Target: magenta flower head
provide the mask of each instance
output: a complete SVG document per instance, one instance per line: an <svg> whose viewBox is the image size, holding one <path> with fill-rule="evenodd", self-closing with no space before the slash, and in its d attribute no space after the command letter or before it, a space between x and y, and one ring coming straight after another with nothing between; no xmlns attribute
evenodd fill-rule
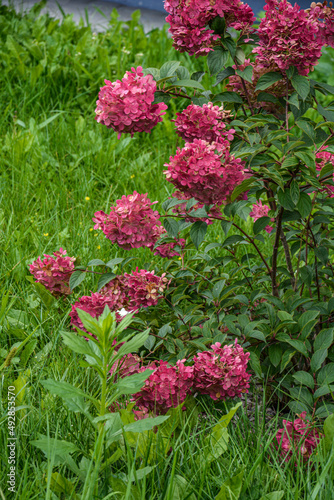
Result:
<svg viewBox="0 0 334 500"><path fill-rule="evenodd" d="M314 450L318 445L320 440L320 436L318 432L306 418L306 410L300 414L298 419L295 419L292 423L291 421L283 420L284 427L278 430L276 434L276 442L277 440L276 448L280 449L280 453L285 461L290 461L294 453L301 456L304 462L307 462Z"/></svg>
<svg viewBox="0 0 334 500"><path fill-rule="evenodd" d="M319 3L312 2L310 7L307 11L309 12L310 16L314 21L318 23L319 32L319 36L322 42L322 44L327 45L334 47L334 10L331 3L328 7L327 2Z"/></svg>
<svg viewBox="0 0 334 500"><path fill-rule="evenodd" d="M29 266L30 273L33 275L36 281L42 284L56 297L70 295L72 292L69 286L69 282L71 275L74 271L74 263L77 258L66 256L67 251L60 248L59 251L54 252L53 256L44 253L44 260L40 257Z"/></svg>
<svg viewBox="0 0 334 500"><path fill-rule="evenodd" d="M260 66L271 71L279 70L283 72L293 65L301 75L306 75L311 71L316 64L321 54L322 41L318 35L319 30L319 26L306 11L300 9L296 3L293 7L287 0L266 0L266 4L264 8L266 15L261 21L258 31L259 39L259 46L252 50L258 54L257 60Z"/></svg>
<svg viewBox="0 0 334 500"><path fill-rule="evenodd" d="M243 393L248 393L250 373L247 373L247 365L250 354L243 351L242 347L239 346L236 339L234 344L221 347L221 344L217 342L211 346L212 351L203 351L194 356L194 390L198 390L200 393L208 395L215 400L238 397Z"/></svg>
<svg viewBox="0 0 334 500"><path fill-rule="evenodd" d="M249 215L253 218L254 222L258 220L259 218L268 216L269 210L270 212L270 207L266 205L262 205L262 201L260 200L255 204L253 205L252 210ZM269 225L268 224L265 228L266 232L270 234L273 229L273 227ZM276 219L272 219L273 222Z"/></svg>
<svg viewBox="0 0 334 500"><path fill-rule="evenodd" d="M149 365L140 369L141 372L147 369L153 369L154 371L146 381L144 386L141 391L133 395L133 399L137 405L148 409L158 414L165 414L169 408L176 407L184 401L191 390L193 382L193 367L184 365L185 360L177 361L176 367L169 365L168 362L160 360L158 364L155 361Z"/></svg>
<svg viewBox="0 0 334 500"><path fill-rule="evenodd" d="M326 164L331 163L334 167L334 154L331 153L325 150L329 146L323 146L316 154L316 170L319 172L324 168ZM321 192L327 195L327 197L333 198L334 196L334 185L329 184L325 184L323 188L319 190L321 191ZM334 173L331 180L334 184Z"/></svg>
<svg viewBox="0 0 334 500"><path fill-rule="evenodd" d="M154 94L157 90L155 81L151 75L144 76L141 66L126 72L122 80L112 82L105 80L106 85L102 87L99 93L99 98L97 102L96 115L95 119L118 133L118 138L124 133L130 133L131 137L137 132L145 132L150 133L153 127L162 121L162 116L167 108L166 104L162 103L153 104L154 98Z"/></svg>
<svg viewBox="0 0 334 500"><path fill-rule="evenodd" d="M128 293L130 310L135 310L144 307L155 306L158 302L167 286L169 280L165 277L165 273L160 276L155 275L153 270L152 272L142 269L139 272L137 267L135 272L134 270L131 274L124 273L124 277Z"/></svg>
<svg viewBox="0 0 334 500"><path fill-rule="evenodd" d="M238 0L165 0L164 8L170 15L165 19L170 25L169 31L172 36L174 48L181 52L187 52L191 55L197 54L195 56L205 55L212 50L216 42L221 37L212 30L207 28L208 23L218 16L225 19L226 26L231 27L237 30L241 30L245 33L249 32L251 26L255 19L252 9L246 4Z"/></svg>
<svg viewBox="0 0 334 500"><path fill-rule="evenodd" d="M229 144L227 140L222 144L210 144L200 139L196 139L191 143L187 143L183 149L178 148L176 155L170 158L170 163L165 164L168 168L164 173L167 179L188 198L194 197L198 202L209 205L221 205L232 193L235 187L240 184L244 179L244 163L229 153Z"/></svg>
<svg viewBox="0 0 334 500"><path fill-rule="evenodd" d="M210 102L201 106L191 104L184 110L180 113L176 113L177 117L174 121L176 126L176 133L187 142L191 142L197 139L201 139L209 143L215 143L224 142L224 140L232 141L234 136L235 129L226 130L226 125L225 120L230 117L231 111L225 111L223 107L215 106Z"/></svg>
<svg viewBox="0 0 334 500"><path fill-rule="evenodd" d="M71 321L71 325L80 329L86 331L82 322L78 314L77 309L83 310L89 314L94 318L97 318L103 313L105 306L109 306L110 311L117 311L119 306L117 299L112 295L107 295L97 292L98 293L93 293L89 296L83 296L76 302L72 305L72 309L70 313ZM121 322L122 316L116 312L116 320Z"/></svg>
<svg viewBox="0 0 334 500"><path fill-rule="evenodd" d="M105 235L112 243L116 243L122 248L129 250L133 248L150 247L156 242L155 236L156 226L160 226L159 213L151 208L157 202L152 202L148 199L147 194L138 194L135 190L132 195L127 196L123 195L122 198L116 201L116 205L111 207L111 211L108 215L102 211L95 213L93 220L96 224L93 228L102 230Z"/></svg>

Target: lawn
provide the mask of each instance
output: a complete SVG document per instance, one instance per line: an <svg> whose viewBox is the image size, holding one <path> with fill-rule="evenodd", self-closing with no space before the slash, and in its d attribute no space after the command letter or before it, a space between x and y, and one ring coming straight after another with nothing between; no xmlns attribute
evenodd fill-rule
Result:
<svg viewBox="0 0 334 500"><path fill-rule="evenodd" d="M1 374L1 412L0 497L18 499L80 499L81 484L88 473L96 436L82 413L73 411L40 383L46 379L66 381L92 394L97 390L95 375L85 368L79 356L63 345L61 334L70 330L69 320L70 304L78 297L96 289L98 279L92 274L70 299L53 301L29 281L29 266L39 255L50 254L61 247L77 257L77 264L85 265L92 259L110 260L119 257L134 257L123 268L128 272L135 267L159 271L166 264L147 249L125 251L111 244L100 231L94 230L93 215L100 210L106 211L118 198L135 190L161 202L171 195L173 189L163 178L164 165L182 142L175 134L171 119L181 104L172 101L162 122L149 134L137 134L133 139L121 137L94 121L96 98L105 78L114 81L133 66L158 67L167 60L181 60L194 72L202 70L202 60L174 51L166 30L144 33L138 11L127 23L119 22L116 10L112 15L109 29L103 33L95 33L84 22L78 27L68 15L60 22L40 13L41 3L23 16L0 4L0 137L0 287L2 298L0 309L0 364L5 360L11 348L33 334L27 346ZM277 400L266 389L265 381L256 380L229 426L230 437L225 452L211 457L206 440L221 417L231 409L231 404L202 400L196 418L191 412L186 414L181 428L170 430L168 450L161 434L145 452L126 444L113 444L113 455L99 469L99 489L81 498L154 499L230 499L223 486L240 481L239 498L243 500L312 500L333 498L333 476L332 455L326 455L320 447L315 461L307 465L284 461L274 447L275 434L288 410L277 409ZM14 385L18 392L16 422L16 493L7 493L8 456L7 388ZM72 450L77 465L69 465L52 448L53 438L80 444L80 451ZM318 79L333 83L332 67L333 51L327 49L316 71ZM47 435L50 445L48 453L30 443ZM220 240L220 230L209 227L207 241ZM259 246L265 249L271 244L266 236ZM213 78L205 74L202 83L211 83ZM241 245L238 250L240 258L247 252ZM251 224L248 219L240 222L245 229ZM189 252L189 258L197 253L194 249Z"/></svg>

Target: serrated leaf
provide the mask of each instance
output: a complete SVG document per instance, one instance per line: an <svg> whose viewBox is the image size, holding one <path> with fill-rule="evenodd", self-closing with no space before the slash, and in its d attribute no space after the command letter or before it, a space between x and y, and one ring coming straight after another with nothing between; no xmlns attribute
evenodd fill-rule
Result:
<svg viewBox="0 0 334 500"><path fill-rule="evenodd" d="M212 99L214 102L217 101L235 103L242 104L243 102L242 98L237 94L233 92L231 92L227 91L217 95L213 98Z"/></svg>
<svg viewBox="0 0 334 500"><path fill-rule="evenodd" d="M294 88L298 94L299 94L303 101L305 101L306 97L307 97L310 91L310 84L309 79L304 76L298 74L294 74L291 79L291 82Z"/></svg>
<svg viewBox="0 0 334 500"><path fill-rule="evenodd" d="M103 261L100 259L94 259L88 262L90 263L87 264L87 268L89 266L94 266L105 265L104 261Z"/></svg>
<svg viewBox="0 0 334 500"><path fill-rule="evenodd" d="M51 379L46 380L41 381L42 386L53 394L60 396L65 399L68 399L76 397L83 397L91 400L97 402L97 400L89 394L86 393L80 389L75 387L68 383L63 381L56 381Z"/></svg>
<svg viewBox="0 0 334 500"><path fill-rule="evenodd" d="M107 284L114 278L117 276L113 273L104 273L100 278L98 282L97 292L98 290L98 292Z"/></svg>
<svg viewBox="0 0 334 500"><path fill-rule="evenodd" d="M83 280L84 280L86 276L86 272L83 272L79 270L75 271L74 271L71 276L69 282L70 289L72 290L81 284Z"/></svg>
<svg viewBox="0 0 334 500"><path fill-rule="evenodd" d="M209 70L211 75L217 74L221 69L223 67L224 67L228 59L229 55L229 54L228 50L224 50L221 46L216 46L213 51L209 52L208 56L207 57L207 62Z"/></svg>
<svg viewBox="0 0 334 500"><path fill-rule="evenodd" d="M112 268L124 261L124 258L115 258L110 260L109 260L105 265L110 268Z"/></svg>
<svg viewBox="0 0 334 500"><path fill-rule="evenodd" d="M320 369L322 364L325 360L328 354L328 350L326 349L320 349L314 353L311 359L311 369L313 373L314 373Z"/></svg>
<svg viewBox="0 0 334 500"><path fill-rule="evenodd" d="M229 67L227 67L227 68L217 74L216 81L214 85L212 86L214 87L218 85L220 83L225 79L230 76L235 74L235 70L233 68Z"/></svg>
<svg viewBox="0 0 334 500"><path fill-rule="evenodd" d="M160 79L163 79L172 76L174 76L178 67L180 66L180 61L167 61L160 69Z"/></svg>
<svg viewBox="0 0 334 500"><path fill-rule="evenodd" d="M264 90L271 86L274 83L282 79L283 79L283 77L281 73L275 72L269 72L260 77L257 83L255 91L256 90Z"/></svg>
<svg viewBox="0 0 334 500"><path fill-rule="evenodd" d="M298 210L302 217L302 218L306 219L309 215L311 213L312 207L312 203L311 199L309 195L305 193L300 193L300 197L296 206Z"/></svg>
<svg viewBox="0 0 334 500"><path fill-rule="evenodd" d="M204 90L204 87L198 82L194 80L184 79L186 80L180 80L172 84L173 87L186 87Z"/></svg>
<svg viewBox="0 0 334 500"><path fill-rule="evenodd" d="M266 228L270 223L271 221L270 217L268 217L264 216L266 217L261 217L257 220L255 222L253 226L253 230L255 236L256 235Z"/></svg>
<svg viewBox="0 0 334 500"><path fill-rule="evenodd" d="M247 66L243 71L240 70L236 70L236 73L243 79L250 83L252 83L253 71L253 67L251 66Z"/></svg>
<svg viewBox="0 0 334 500"><path fill-rule="evenodd" d="M293 378L298 382L301 384L306 386L313 390L314 388L314 380L311 374L307 372L303 371L300 371L293 374Z"/></svg>
<svg viewBox="0 0 334 500"><path fill-rule="evenodd" d="M198 249L200 244L201 244L205 237L207 229L207 225L205 222L201 221L196 221L191 228L190 233L190 237L196 248Z"/></svg>
<svg viewBox="0 0 334 500"><path fill-rule="evenodd" d="M173 237L173 238L177 237L179 230L179 222L176 220L172 218L167 218L163 220L163 225L167 232L169 236Z"/></svg>

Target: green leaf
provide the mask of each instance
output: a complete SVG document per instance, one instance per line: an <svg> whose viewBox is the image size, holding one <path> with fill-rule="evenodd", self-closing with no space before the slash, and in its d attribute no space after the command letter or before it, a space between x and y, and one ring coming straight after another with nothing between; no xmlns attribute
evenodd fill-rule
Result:
<svg viewBox="0 0 334 500"><path fill-rule="evenodd" d="M313 373L314 373L320 369L322 364L325 360L328 354L328 350L326 349L320 349L314 353L311 359L311 369Z"/></svg>
<svg viewBox="0 0 334 500"><path fill-rule="evenodd" d="M254 178L249 178L242 181L242 183L235 187L233 191L231 196L231 200L232 202L241 194L248 190L252 185L254 181Z"/></svg>
<svg viewBox="0 0 334 500"><path fill-rule="evenodd" d="M314 143L316 137L314 127L311 123L305 120L298 120L296 123L296 124ZM296 156L299 156L297 153Z"/></svg>
<svg viewBox="0 0 334 500"><path fill-rule="evenodd" d="M180 61L167 61L160 69L160 79L163 79L172 76L174 76L178 67L180 66Z"/></svg>
<svg viewBox="0 0 334 500"><path fill-rule="evenodd" d="M277 72L269 72L260 77L257 83L255 91L256 90L264 90L283 78L282 74Z"/></svg>
<svg viewBox="0 0 334 500"><path fill-rule="evenodd" d="M235 70L233 68L229 67L218 73L215 84L212 86L214 87L218 85L220 83L225 79L230 76L235 74Z"/></svg>
<svg viewBox="0 0 334 500"><path fill-rule="evenodd" d="M330 329L325 329L320 332L316 337L314 343L314 351L317 351L321 349L328 349L331 345L333 342L333 328L328 328Z"/></svg>
<svg viewBox="0 0 334 500"><path fill-rule="evenodd" d="M196 500L196 496L192 492L193 488L189 482L183 477L179 475L175 475L170 478L168 485L167 493L165 498L172 500L185 500L183 499L192 500Z"/></svg>
<svg viewBox="0 0 334 500"><path fill-rule="evenodd" d="M236 475L224 482L219 493L215 498L215 500L238 500L240 496L241 492L244 473L244 469Z"/></svg>
<svg viewBox="0 0 334 500"><path fill-rule="evenodd" d="M30 441L30 444L40 449L45 453L48 458L54 453L57 455L61 455L69 453L73 453L81 450L75 444L62 440L58 440L45 436L44 436L37 440Z"/></svg>
<svg viewBox="0 0 334 500"><path fill-rule="evenodd" d="M36 347L37 343L37 339L33 339L29 341L24 349L20 355L20 366L21 364L24 368L25 367L31 355Z"/></svg>
<svg viewBox="0 0 334 500"><path fill-rule="evenodd" d="M230 37L224 37L226 38L222 39L222 42L225 48L227 48L231 56L232 60L234 60L236 54L237 48L235 41Z"/></svg>
<svg viewBox="0 0 334 500"><path fill-rule="evenodd" d="M280 490L279 491L275 491L264 495L258 500L282 500L284 496L285 492L286 491Z"/></svg>
<svg viewBox="0 0 334 500"><path fill-rule="evenodd" d="M318 385L330 384L334 382L334 363L328 363L318 372L317 377L317 381Z"/></svg>
<svg viewBox="0 0 334 500"><path fill-rule="evenodd" d="M293 378L298 382L301 384L306 386L313 390L314 388L314 380L311 374L307 372L303 371L296 372L298 373L293 374Z"/></svg>
<svg viewBox="0 0 334 500"><path fill-rule="evenodd" d="M254 235L255 235L259 233L263 230L269 225L271 221L270 217L265 217L262 217L255 221L253 228Z"/></svg>
<svg viewBox="0 0 334 500"><path fill-rule="evenodd" d="M80 396L91 400L96 402L97 400L93 397L86 393L80 389L75 387L68 383L63 381L56 381L51 379L47 379L47 380L40 381L42 385L53 394L60 396L65 399L68 399Z"/></svg>
<svg viewBox="0 0 334 500"><path fill-rule="evenodd" d="M298 202L296 206L297 206L297 209L303 218L306 219L309 215L311 213L312 207L312 203L311 199L309 195L305 193L300 193L300 197Z"/></svg>
<svg viewBox="0 0 334 500"><path fill-rule="evenodd" d="M133 394L140 391L144 385L146 381L153 372L153 370L148 369L143 372L121 378L114 386L114 390L117 390L118 395L122 394L124 395L129 394Z"/></svg>
<svg viewBox="0 0 334 500"><path fill-rule="evenodd" d="M169 236L173 237L173 238L177 237L179 230L179 222L176 220L172 218L167 218L163 220L163 225L167 232Z"/></svg>
<svg viewBox="0 0 334 500"><path fill-rule="evenodd" d="M86 355L91 356L95 359L100 359L96 355L92 347L90 342L79 336L74 333L65 332L61 332L62 337L64 342L72 351L77 353Z"/></svg>
<svg viewBox="0 0 334 500"><path fill-rule="evenodd" d="M333 414L327 417L324 423L324 441L326 450L329 451L331 450L334 443L334 412Z"/></svg>
<svg viewBox="0 0 334 500"><path fill-rule="evenodd" d="M86 276L86 272L82 272L81 270L76 270L78 271L74 271L71 276L69 282L70 289L72 290L82 283Z"/></svg>
<svg viewBox="0 0 334 500"><path fill-rule="evenodd" d="M248 82L252 83L253 71L253 67L251 66L247 66L243 71L239 70L236 70L236 72L240 77Z"/></svg>
<svg viewBox="0 0 334 500"><path fill-rule="evenodd" d="M223 102L227 102L234 103L242 104L243 102L242 98L237 94L233 92L232 92L227 91L217 95L212 98L213 102L219 101Z"/></svg>
<svg viewBox="0 0 334 500"><path fill-rule="evenodd" d="M207 62L209 70L211 75L214 75L218 73L225 65L228 59L229 55L229 54L228 50L224 50L221 46L216 46L213 51L209 52L209 53L207 57Z"/></svg>
<svg viewBox="0 0 334 500"><path fill-rule="evenodd" d="M117 352L117 357L120 358L125 355L131 353L135 352L142 346L143 346L147 339L149 335L150 329L148 329L144 331L136 334L131 340L128 340L120 346ZM127 319L127 315L121 322L120 325ZM118 333L117 331L116 329L116 333ZM132 322L132 317L131 320Z"/></svg>
<svg viewBox="0 0 334 500"><path fill-rule="evenodd" d="M298 182L295 180L292 181L290 188L290 195L292 200L295 205L298 203L300 195L300 190Z"/></svg>
<svg viewBox="0 0 334 500"><path fill-rule="evenodd" d="M106 266L110 268L112 268L124 261L124 258L116 258L112 259L106 263Z"/></svg>
<svg viewBox="0 0 334 500"><path fill-rule="evenodd" d="M97 290L98 292L107 284L114 278L116 277L116 274L112 273L105 273L99 278Z"/></svg>
<svg viewBox="0 0 334 500"><path fill-rule="evenodd" d="M197 249L198 249L203 240L204 240L207 229L207 224L203 221L196 221L191 228L190 232L190 236L192 241Z"/></svg>
<svg viewBox="0 0 334 500"><path fill-rule="evenodd" d="M172 84L173 87L186 87L198 89L205 90L203 86L198 82L194 80L184 79L186 80L180 80L175 83Z"/></svg>
<svg viewBox="0 0 334 500"><path fill-rule="evenodd" d="M100 259L94 259L90 261L87 265L87 267L90 266L92 266L105 265L104 261L103 261Z"/></svg>
<svg viewBox="0 0 334 500"><path fill-rule="evenodd" d="M298 94L299 94L303 101L305 101L306 97L307 97L310 91L310 84L309 79L304 76L298 74L294 74L291 79L291 82L294 88Z"/></svg>
<svg viewBox="0 0 334 500"><path fill-rule="evenodd" d="M269 358L272 364L276 367L278 366L281 361L282 357L282 348L280 344L275 344L271 346L270 346L268 350L269 352Z"/></svg>

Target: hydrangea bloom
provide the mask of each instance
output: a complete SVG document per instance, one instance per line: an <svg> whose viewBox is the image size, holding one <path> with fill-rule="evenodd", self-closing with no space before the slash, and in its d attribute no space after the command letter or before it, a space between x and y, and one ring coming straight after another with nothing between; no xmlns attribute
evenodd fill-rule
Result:
<svg viewBox="0 0 334 500"><path fill-rule="evenodd" d="M97 292L98 293L93 293L89 296L83 296L76 302L72 306L70 314L71 320L71 325L80 329L86 331L82 322L78 314L77 309L80 309L90 314L94 318L99 317L103 312L106 305L112 311L117 311L119 307L117 302L117 298L112 295L108 295ZM122 317L116 312L116 320L121 321Z"/></svg>
<svg viewBox="0 0 334 500"><path fill-rule="evenodd" d="M111 368L110 373L112 375L117 373L117 377L121 378L132 375L139 372L142 365L142 359L138 355L130 353L124 356L119 360L114 363Z"/></svg>
<svg viewBox="0 0 334 500"><path fill-rule="evenodd" d="M120 316L125 316L127 313L126 309L129 305L129 300L126 280L125 280L123 275L118 275L108 283L101 289L99 293L106 296L109 296L114 304L114 310L118 311Z"/></svg>
<svg viewBox="0 0 334 500"><path fill-rule="evenodd" d="M184 110L180 113L176 113L177 117L174 121L176 126L176 133L187 142L191 142L196 139L201 139L209 143L217 143L222 142L227 139L229 141L233 140L235 129L226 130L225 119L230 117L231 111L225 111L223 107L215 106L210 102L201 106L191 104Z"/></svg>
<svg viewBox="0 0 334 500"><path fill-rule="evenodd" d="M71 275L74 271L75 266L74 265L76 258L67 256L66 251L61 248L57 251L53 253L54 257L44 253L44 260L39 257L29 267L30 272L34 277L36 281L42 284L56 297L64 295L68 295L72 293L69 287L69 282Z"/></svg>
<svg viewBox="0 0 334 500"><path fill-rule="evenodd" d="M183 149L178 148L176 155L170 158L170 163L164 165L169 168L164 172L167 180L188 197L194 197L198 202L209 205L221 205L231 194L236 186L240 184L244 179L244 175L243 171L244 163L229 153L229 144L227 140L222 144L210 144L200 139L196 139L191 143L187 143Z"/></svg>
<svg viewBox="0 0 334 500"><path fill-rule="evenodd" d="M322 44L327 45L334 47L334 10L330 2L330 6L327 6L327 2L322 3L318 2L319 3L312 2L310 8L306 10L309 12L311 18L315 20L318 24L319 30L319 37L321 38Z"/></svg>
<svg viewBox="0 0 334 500"><path fill-rule="evenodd" d="M135 271L130 274L125 273L124 275L128 292L128 295L130 302L129 306L131 310L135 310L139 308L152 306L157 304L168 283L168 279L165 277L165 273L160 276L155 275L153 270L152 272L142 269L139 272L137 267Z"/></svg>
<svg viewBox="0 0 334 500"><path fill-rule="evenodd" d="M148 368L155 370L146 381L144 386L140 391L132 396L137 405L144 407L150 410L154 410L158 414L163 414L167 412L169 408L176 407L183 402L190 391L193 383L193 367L183 365L185 360L177 361L176 367L169 365L168 362L160 360L159 363L154 362L139 371L143 371Z"/></svg>
<svg viewBox="0 0 334 500"><path fill-rule="evenodd" d="M313 66L316 65L321 53L321 42L317 37L319 29L318 25L306 11L300 9L298 5L293 6L286 0L266 0L266 4L264 8L266 15L261 21L258 31L259 39L259 46L253 49L253 52L258 54L258 64L264 68L272 68L274 66L283 72L291 66L296 67L300 75L306 75L313 70Z"/></svg>
<svg viewBox="0 0 334 500"><path fill-rule="evenodd" d="M167 108L166 104L162 103L153 104L156 88L156 84L151 75L144 76L141 66L126 72L122 80L112 82L105 80L106 85L102 87L99 93L99 98L97 102L96 115L95 119L118 133L118 138L124 133L130 133L131 137L137 132L145 132L150 133L153 127L162 121L162 116Z"/></svg>
<svg viewBox="0 0 334 500"><path fill-rule="evenodd" d="M253 218L254 222L259 219L259 218L268 216L269 210L270 212L270 207L266 205L263 205L261 200L260 200L255 204L253 205L252 210L249 215ZM273 229L273 227L269 225L268 224L265 228L266 232L270 234ZM273 221L276 219L270 219Z"/></svg>
<svg viewBox="0 0 334 500"><path fill-rule="evenodd" d="M236 339L234 345L226 345L222 347L220 343L216 343L211 346L212 351L206 351L198 353L194 358L194 388L203 394L208 394L213 400L238 397L243 393L248 392L250 375L246 370L248 361L250 354L244 352L241 346L239 346Z"/></svg>
<svg viewBox="0 0 334 500"><path fill-rule="evenodd" d="M320 439L320 436L318 432L306 418L306 410L299 415L300 418L296 419L292 422L291 421L283 420L284 427L276 432L277 449L280 449L281 456L284 457L285 461L289 461L294 453L301 455L304 461L308 461L310 456L319 443Z"/></svg>
<svg viewBox="0 0 334 500"><path fill-rule="evenodd" d="M163 258L171 258L175 256L180 256L179 252L175 250L175 246L176 247L184 248L186 241L182 239L175 239L174 241L163 243L163 242L158 246L154 250L154 255L158 255ZM155 231L156 241L157 241L167 235L167 233L163 226L157 226Z"/></svg>
<svg viewBox="0 0 334 500"><path fill-rule="evenodd" d="M248 32L255 19L252 9L246 4L238 0L165 0L165 10L170 14L165 20L171 25L169 30L173 39L173 46L181 52L187 51L191 55L196 54L196 56L205 55L212 50L215 43L220 37L210 29L205 29L208 23L218 16L225 18L226 26L241 30Z"/></svg>
<svg viewBox="0 0 334 500"><path fill-rule="evenodd" d="M105 235L110 241L127 250L132 248L151 247L155 242L155 235L156 227L161 225L159 218L159 213L150 207L158 202L152 202L148 199L147 194L138 194L135 190L132 195L127 196L123 195L122 198L116 201L116 205L111 207L111 211L108 215L102 211L96 212L93 220L96 224L94 229L101 229Z"/></svg>

